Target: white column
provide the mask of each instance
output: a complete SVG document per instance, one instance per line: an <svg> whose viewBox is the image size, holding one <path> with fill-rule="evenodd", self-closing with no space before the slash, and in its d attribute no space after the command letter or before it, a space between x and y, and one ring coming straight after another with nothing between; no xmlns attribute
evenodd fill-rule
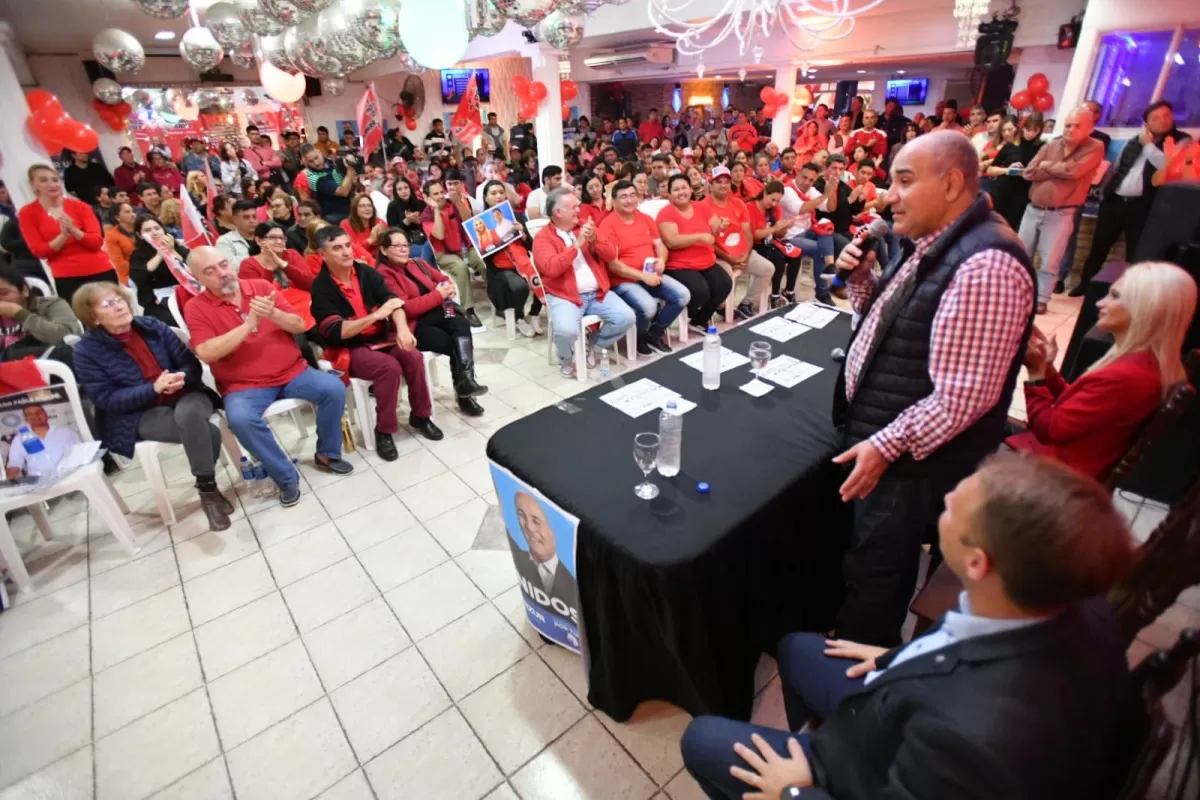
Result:
<svg viewBox="0 0 1200 800"><path fill-rule="evenodd" d="M561 51L541 45L527 46L525 53L532 61L532 81L541 81L547 87L547 96L541 105L534 121L538 148L537 152L539 168L551 165L564 166L564 153L559 66Z"/></svg>
<svg viewBox="0 0 1200 800"><path fill-rule="evenodd" d="M772 140L782 150L792 145L791 130L793 118L791 102L780 110L774 121L772 128ZM794 97L797 81L797 68L790 64L784 64L775 69L775 90L786 95L790 98Z"/></svg>
<svg viewBox="0 0 1200 800"><path fill-rule="evenodd" d="M27 132L26 123L29 116L28 104L13 65L6 53L7 48L17 46L11 29L7 23L0 22L0 55L0 107L6 110L0 122L0 174L13 199L13 203L18 209L34 199L25 172L31 164L50 160L40 143Z"/></svg>

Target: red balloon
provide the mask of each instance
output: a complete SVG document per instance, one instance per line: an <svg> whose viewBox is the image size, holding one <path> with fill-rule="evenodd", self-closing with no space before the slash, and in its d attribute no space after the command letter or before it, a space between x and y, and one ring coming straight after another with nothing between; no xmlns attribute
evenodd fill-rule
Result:
<svg viewBox="0 0 1200 800"><path fill-rule="evenodd" d="M562 120L565 121L569 119L570 115L570 110L569 106L565 102L561 106Z"/></svg>
<svg viewBox="0 0 1200 800"><path fill-rule="evenodd" d="M1040 72L1031 75L1027 82L1027 88L1034 97L1048 93L1050 88L1050 83L1046 75Z"/></svg>
<svg viewBox="0 0 1200 800"><path fill-rule="evenodd" d="M1017 110L1023 110L1030 106L1033 100L1031 92L1027 90L1020 90L1012 95L1009 102L1012 107Z"/></svg>
<svg viewBox="0 0 1200 800"><path fill-rule="evenodd" d="M39 135L34 129L32 122L32 116L26 120L26 127L30 135L41 144L42 148L48 153L53 154L57 153L61 147Z"/></svg>
<svg viewBox="0 0 1200 800"><path fill-rule="evenodd" d="M519 104L518 111L518 115L520 119L530 120L536 117L537 113L537 105L531 98L522 98Z"/></svg>
<svg viewBox="0 0 1200 800"><path fill-rule="evenodd" d="M548 90L545 84L539 81L529 83L529 97L534 103L539 104L545 100L548 95Z"/></svg>
<svg viewBox="0 0 1200 800"><path fill-rule="evenodd" d="M90 126L74 121L63 142L64 146L73 151L89 153L99 147L99 139L97 134Z"/></svg>
<svg viewBox="0 0 1200 800"><path fill-rule="evenodd" d="M573 80L565 79L560 82L560 92L563 101L569 101L575 99L578 95L578 89L577 85Z"/></svg>
<svg viewBox="0 0 1200 800"><path fill-rule="evenodd" d="M1039 95L1033 99L1032 103L1035 111L1043 113L1047 112L1054 107L1054 99L1052 94L1045 93Z"/></svg>
<svg viewBox="0 0 1200 800"><path fill-rule="evenodd" d="M510 85L514 92L520 97L524 96L529 89L531 82L529 78L523 75L518 74L512 78Z"/></svg>
<svg viewBox="0 0 1200 800"><path fill-rule="evenodd" d="M417 124L415 120L410 116L408 116L405 121L406 128L410 131L415 131L417 128Z"/></svg>
<svg viewBox="0 0 1200 800"><path fill-rule="evenodd" d="M775 95L775 89L772 87L763 87L760 91L760 98L764 104L769 105L773 103L773 99Z"/></svg>
<svg viewBox="0 0 1200 800"><path fill-rule="evenodd" d="M32 89L26 96L27 103L31 111L35 113L47 106L53 106L61 109L61 103L55 95L44 89Z"/></svg>

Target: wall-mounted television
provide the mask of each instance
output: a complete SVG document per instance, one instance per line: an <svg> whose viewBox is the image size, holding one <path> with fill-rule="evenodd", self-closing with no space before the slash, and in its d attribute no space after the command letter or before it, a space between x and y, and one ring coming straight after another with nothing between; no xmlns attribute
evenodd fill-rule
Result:
<svg viewBox="0 0 1200 800"><path fill-rule="evenodd" d="M895 98L903 105L921 105L925 103L927 97L929 78L914 78L912 79L896 79L887 81L885 99Z"/></svg>
<svg viewBox="0 0 1200 800"><path fill-rule="evenodd" d="M472 73L475 73L480 102L485 103L490 102L490 75L488 69L443 69L441 73L441 83L442 99L444 104L457 104L462 98Z"/></svg>

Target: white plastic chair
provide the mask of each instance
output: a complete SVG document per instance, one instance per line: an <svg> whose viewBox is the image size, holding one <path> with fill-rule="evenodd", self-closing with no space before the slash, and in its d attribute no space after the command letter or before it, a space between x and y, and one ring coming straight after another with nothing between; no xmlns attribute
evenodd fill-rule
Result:
<svg viewBox="0 0 1200 800"><path fill-rule="evenodd" d="M179 306L176 293L173 290L167 297L167 306L177 324L176 327L183 332L188 334L189 338L185 340L185 343L190 342L190 333L182 312Z"/></svg>
<svg viewBox="0 0 1200 800"><path fill-rule="evenodd" d="M349 386L355 420L361 432L364 446L369 451L376 451L375 428L375 405L368 391L373 382L363 379L351 378ZM422 352L426 374L427 385L432 388L436 374L436 353ZM436 416L436 403L432 403L430 417L432 421Z"/></svg>
<svg viewBox="0 0 1200 800"><path fill-rule="evenodd" d="M43 297L47 297L56 296L56 293L49 283L39 278L26 276L25 281L31 290L36 288L40 291Z"/></svg>
<svg viewBox="0 0 1200 800"><path fill-rule="evenodd" d="M0 553L19 589L23 591L32 590L33 584L21 558L6 517L9 511L28 507L36 525L46 539L54 539L53 527L42 504L50 500L80 490L129 555L137 553L133 531L125 516L130 510L104 474L102 462L95 461L77 470L58 482L41 490L21 494L0 492ZM66 365L51 360L35 360L37 365L48 384L53 376L59 378L68 398L82 441L91 442L94 438L83 414L77 385L74 376Z"/></svg>

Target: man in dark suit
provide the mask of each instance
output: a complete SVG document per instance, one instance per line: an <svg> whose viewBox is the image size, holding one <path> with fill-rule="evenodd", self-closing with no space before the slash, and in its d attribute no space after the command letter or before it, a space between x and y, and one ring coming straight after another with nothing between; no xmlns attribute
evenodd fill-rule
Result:
<svg viewBox="0 0 1200 800"><path fill-rule="evenodd" d="M938 523L944 560L965 585L958 610L949 612L934 630L894 650L824 639L814 634L792 634L782 639L777 652L789 728L794 732L814 718L823 722L816 730L797 734L715 717L698 717L686 730L681 745L685 765L711 798L777 798L787 786L801 787L800 798L943 800L1090 800L1115 797L1131 757L1140 715L1130 685L1123 644L1101 597L1131 562L1131 536L1102 486L1054 461L1008 455L993 457L946 496L946 508Z"/></svg>
<svg viewBox="0 0 1200 800"><path fill-rule="evenodd" d="M509 540L523 592L537 604L578 625L578 591L575 577L566 569L557 556L554 533L539 501L529 493L517 491L514 496L518 522L528 546L528 552L521 550L511 535Z"/></svg>

